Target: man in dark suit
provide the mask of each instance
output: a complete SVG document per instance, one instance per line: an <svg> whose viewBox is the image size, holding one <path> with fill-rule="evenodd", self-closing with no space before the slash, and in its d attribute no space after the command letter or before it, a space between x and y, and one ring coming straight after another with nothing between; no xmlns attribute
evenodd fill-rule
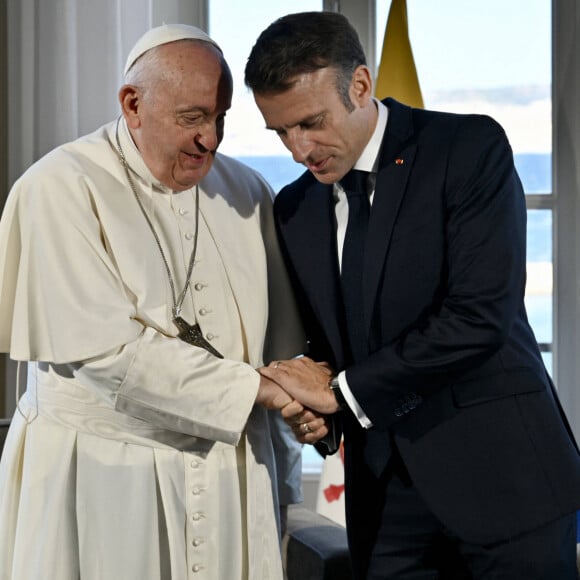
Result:
<svg viewBox="0 0 580 580"><path fill-rule="evenodd" d="M311 346L307 358L275 362L262 372L279 383L297 400L282 411L301 441L321 445L330 435L344 433L347 530L356 579L491 578L565 580L575 578L575 511L580 505L580 460L578 450L544 365L524 308L526 215L524 192L514 167L512 151L502 128L489 117L416 110L388 98L382 103L372 98L372 81L358 37L344 17L331 12L292 14L274 22L259 37L246 65L246 80L269 129L274 130L306 172L280 192L275 203L276 223ZM351 183L354 170L362 170L362 191Z"/></svg>

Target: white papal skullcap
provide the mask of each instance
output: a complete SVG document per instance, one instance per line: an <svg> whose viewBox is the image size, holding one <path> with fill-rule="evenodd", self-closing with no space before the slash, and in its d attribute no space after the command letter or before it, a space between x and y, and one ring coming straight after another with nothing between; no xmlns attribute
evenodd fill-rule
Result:
<svg viewBox="0 0 580 580"><path fill-rule="evenodd" d="M182 24L166 24L153 28L146 32L136 43L128 56L124 70L125 75L139 57L149 50L155 47L172 42L185 39L202 40L210 43L217 47L221 52L219 45L214 41L202 30L193 26Z"/></svg>

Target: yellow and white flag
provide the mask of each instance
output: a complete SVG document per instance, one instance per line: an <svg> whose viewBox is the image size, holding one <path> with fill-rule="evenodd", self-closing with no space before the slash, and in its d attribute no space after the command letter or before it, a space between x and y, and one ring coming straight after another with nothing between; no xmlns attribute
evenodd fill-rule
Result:
<svg viewBox="0 0 580 580"><path fill-rule="evenodd" d="M392 97L399 101L412 107L423 108L424 105L413 55L409 38L406 0L392 0L387 21L380 64L375 85L375 96L380 99Z"/></svg>

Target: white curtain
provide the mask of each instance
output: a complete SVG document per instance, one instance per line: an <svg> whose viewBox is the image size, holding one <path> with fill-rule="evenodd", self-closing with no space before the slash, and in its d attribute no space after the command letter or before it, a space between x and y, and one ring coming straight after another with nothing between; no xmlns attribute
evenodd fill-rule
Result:
<svg viewBox="0 0 580 580"><path fill-rule="evenodd" d="M118 115L117 93L122 81L122 69L129 50L142 33L151 27L163 23L183 22L207 28L206 0L7 0L8 36L9 119L8 128L9 156L9 178L10 184L33 162L56 146L92 131Z"/></svg>

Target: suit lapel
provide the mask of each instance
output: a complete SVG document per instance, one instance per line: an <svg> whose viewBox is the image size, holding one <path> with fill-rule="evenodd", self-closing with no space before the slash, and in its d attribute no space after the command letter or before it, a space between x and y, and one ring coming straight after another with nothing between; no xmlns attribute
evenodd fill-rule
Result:
<svg viewBox="0 0 580 580"><path fill-rule="evenodd" d="M411 109L391 99L387 99L386 103L389 108L389 116L386 132L379 159L379 166L375 186L375 191L367 236L365 257L363 267L363 300L364 317L367 333L370 328L372 313L382 273L392 237L393 229L404 195L416 151L416 143L409 143L412 132Z"/></svg>
<svg viewBox="0 0 580 580"><path fill-rule="evenodd" d="M324 331L338 361L345 361L344 311L341 294L337 254L334 206L332 187L314 181L302 191L298 189L291 193L294 197L289 213L278 223L284 237L290 243L292 262L299 280ZM415 155L416 145L409 142L413 132L411 108L388 98L385 104L389 107L389 118L386 132L380 155L373 205L370 218L363 272L363 303L367 332L370 327L371 316L395 224Z"/></svg>
<svg viewBox="0 0 580 580"><path fill-rule="evenodd" d="M342 360L344 355L342 339L343 317L342 301L340 293L335 224L334 203L332 187L315 182L304 191L302 201L296 204L294 213L280 225L287 240L291 243L293 265L302 286L335 354L337 360Z"/></svg>

